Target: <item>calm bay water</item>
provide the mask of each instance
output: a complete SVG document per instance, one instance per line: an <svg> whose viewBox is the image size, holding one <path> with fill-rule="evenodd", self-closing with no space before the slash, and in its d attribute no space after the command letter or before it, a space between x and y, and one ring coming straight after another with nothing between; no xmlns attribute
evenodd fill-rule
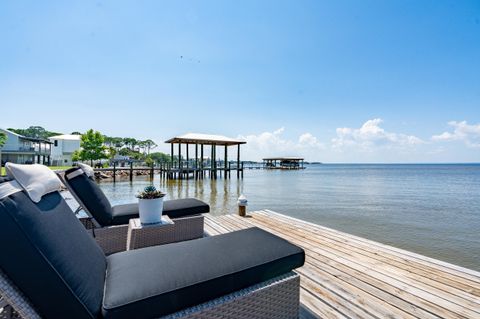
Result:
<svg viewBox="0 0 480 319"><path fill-rule="evenodd" d="M168 181L155 176L153 184L167 193L169 198L195 197L211 204L213 216L237 212L236 201L242 192L249 199L249 210L268 209L342 231L474 269L480 270L480 165L425 165L325 164L321 165L309 165L306 170L294 171L260 170L246 170L243 179L237 180L236 175L230 179L216 179ZM99 184L113 203L127 203L135 200L134 195L145 186L151 183L148 178L136 177L132 184L128 181L106 182Z"/></svg>

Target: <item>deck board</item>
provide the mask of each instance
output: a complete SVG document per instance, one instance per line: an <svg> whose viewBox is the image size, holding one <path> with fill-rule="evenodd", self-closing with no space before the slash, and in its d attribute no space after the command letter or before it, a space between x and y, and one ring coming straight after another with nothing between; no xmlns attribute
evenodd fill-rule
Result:
<svg viewBox="0 0 480 319"><path fill-rule="evenodd" d="M301 275L301 289L300 293L302 306L300 318L320 317L325 318L480 318L480 273L475 271L362 238L296 219L267 210L248 213L246 218L235 215L213 216L205 215L205 230L208 235L216 235L254 226L264 229L288 240L304 249L306 253L306 264L295 271Z"/></svg>

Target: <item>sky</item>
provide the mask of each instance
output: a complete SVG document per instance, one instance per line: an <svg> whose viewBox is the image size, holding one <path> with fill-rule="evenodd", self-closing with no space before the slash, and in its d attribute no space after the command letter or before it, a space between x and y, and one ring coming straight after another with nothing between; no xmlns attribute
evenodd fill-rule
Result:
<svg viewBox="0 0 480 319"><path fill-rule="evenodd" d="M85 131L92 128L110 136L126 136L157 141L159 151L170 151L164 140L189 132L215 134L244 139L248 142L242 149L242 159L257 160L267 156L303 156L310 161L353 163L480 162L480 1L395 0L389 1L300 1L21 1L0 1L0 127L25 128L34 124L59 132Z"/></svg>

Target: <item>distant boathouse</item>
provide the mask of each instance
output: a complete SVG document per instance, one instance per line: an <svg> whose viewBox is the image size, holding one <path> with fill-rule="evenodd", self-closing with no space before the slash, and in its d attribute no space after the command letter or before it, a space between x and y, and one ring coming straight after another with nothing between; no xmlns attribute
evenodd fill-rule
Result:
<svg viewBox="0 0 480 319"><path fill-rule="evenodd" d="M304 163L304 158L298 157L274 157L270 158L264 158L263 161L263 167L266 169L303 169L305 168Z"/></svg>

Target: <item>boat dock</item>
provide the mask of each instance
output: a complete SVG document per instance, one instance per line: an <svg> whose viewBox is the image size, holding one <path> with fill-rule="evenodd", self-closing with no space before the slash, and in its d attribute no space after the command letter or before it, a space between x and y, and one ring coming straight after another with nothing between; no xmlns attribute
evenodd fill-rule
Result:
<svg viewBox="0 0 480 319"><path fill-rule="evenodd" d="M480 272L475 271L352 235L293 218L267 210L248 212L247 218L234 215L217 216L205 214L205 231L207 235L215 235L255 226L275 234L303 248L306 253L306 261L304 266L296 270L301 276L301 318L480 318Z"/></svg>
<svg viewBox="0 0 480 319"><path fill-rule="evenodd" d="M304 158L300 157L273 157L269 158L264 158L263 161L263 167L266 169L281 169L285 170L298 169L305 169L304 162Z"/></svg>

